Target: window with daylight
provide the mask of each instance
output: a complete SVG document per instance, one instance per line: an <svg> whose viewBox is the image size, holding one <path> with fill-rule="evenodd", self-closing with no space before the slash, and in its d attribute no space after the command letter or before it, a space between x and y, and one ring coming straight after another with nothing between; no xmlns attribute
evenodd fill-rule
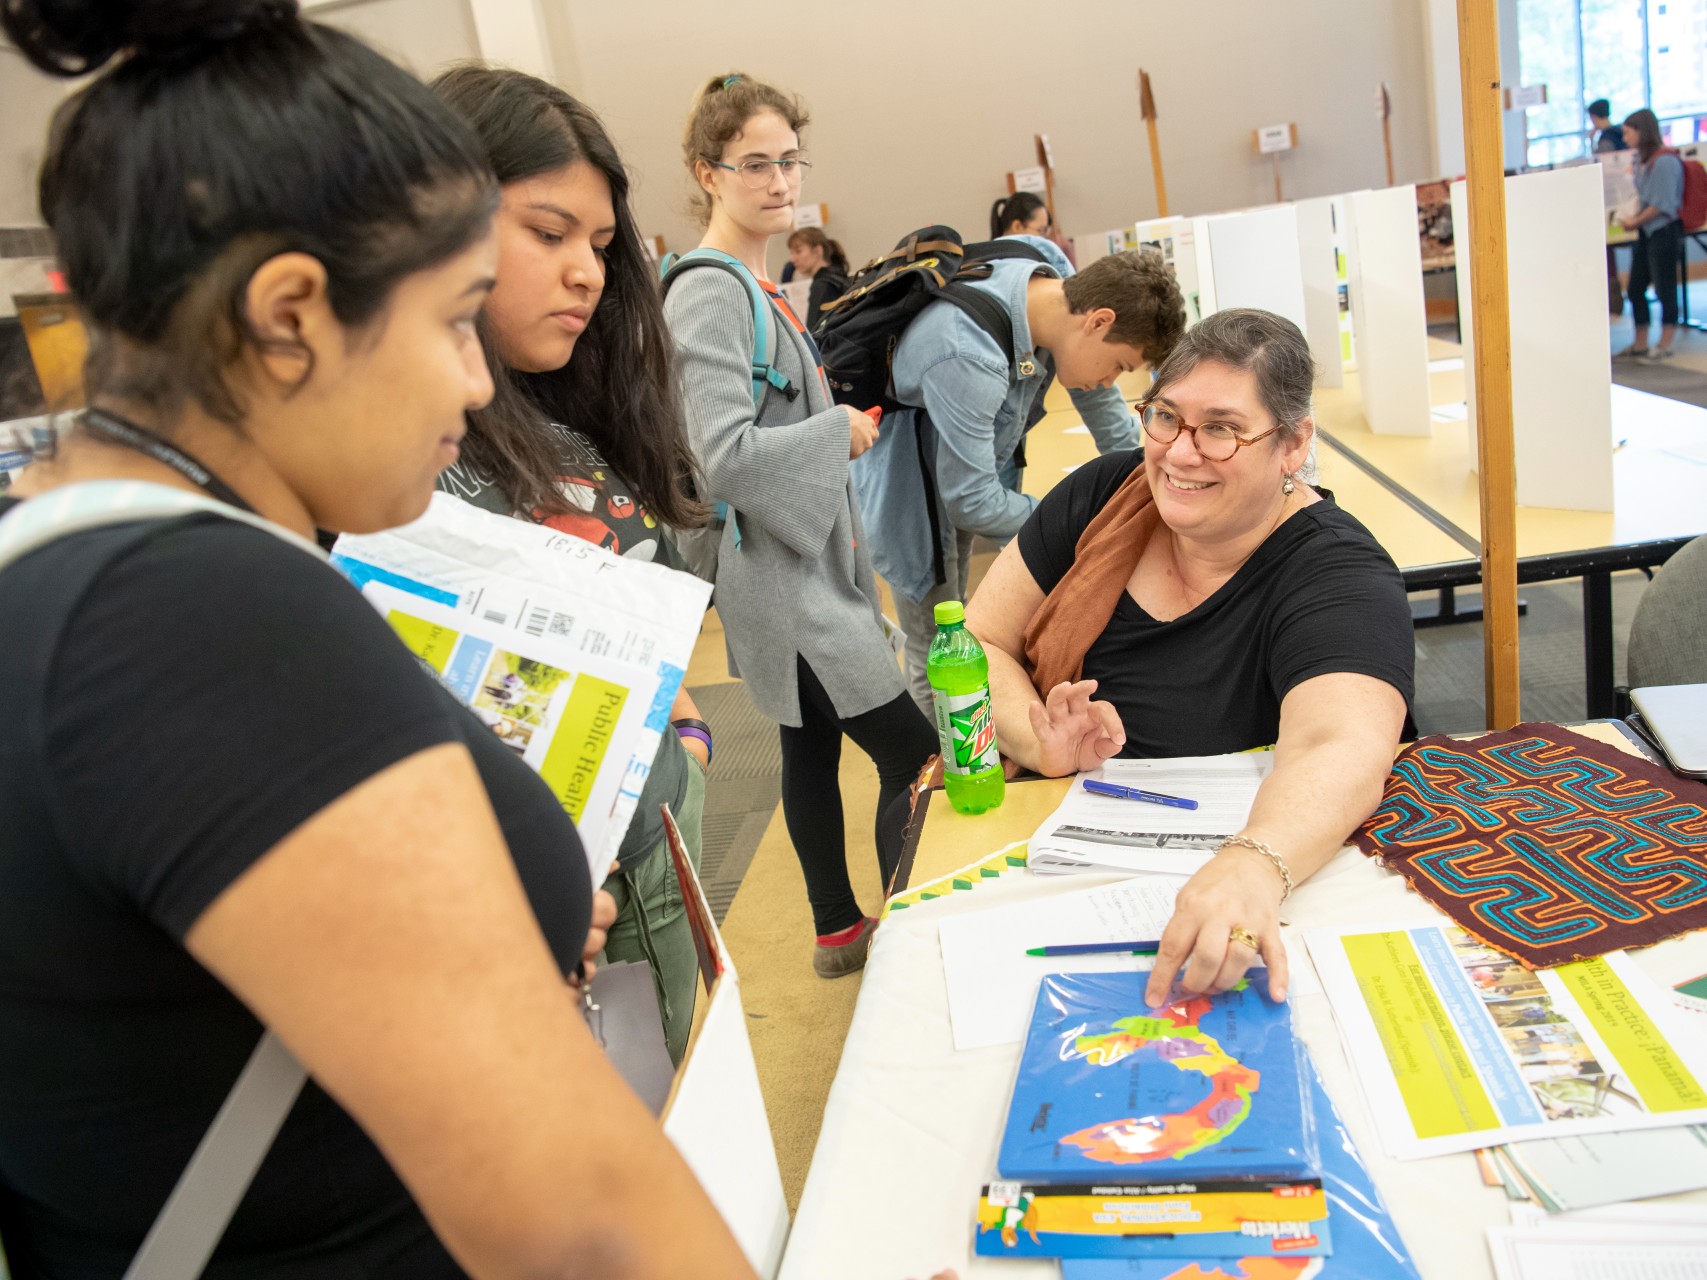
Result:
<svg viewBox="0 0 1707 1280"><path fill-rule="evenodd" d="M1596 98L1609 99L1615 124L1640 107L1648 106L1657 114L1668 143L1675 145L1707 138L1707 0L1518 0L1519 55L1523 85L1547 85L1549 102L1527 112L1528 163L1543 166L1588 155L1590 128L1584 107Z"/></svg>

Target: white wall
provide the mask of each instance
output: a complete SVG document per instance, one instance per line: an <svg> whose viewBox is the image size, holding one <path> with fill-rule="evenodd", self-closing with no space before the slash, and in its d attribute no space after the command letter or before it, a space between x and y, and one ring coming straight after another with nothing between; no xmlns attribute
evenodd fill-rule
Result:
<svg viewBox="0 0 1707 1280"><path fill-rule="evenodd" d="M1155 199L1135 82L1140 63L1153 77L1171 203L1178 213L1209 213L1267 202L1273 189L1268 163L1251 154L1251 129L1285 119L1299 124L1300 148L1286 159L1288 192L1298 198L1350 190L1382 180L1383 160L1373 93L1383 79L1393 88L1395 161L1402 181L1434 176L1429 139L1426 0L1295 0L1281 14L1233 0L1177 6L1150 0L1087 0L1055 13L964 0L932 10L929 27L941 37L919 42L877 39L855 57L861 33L917 31L921 11L903 0L868 0L857 9L748 0L690 6L678 0L536 0L557 79L604 114L635 173L641 227L681 249L698 239L686 210L690 189L679 155L681 128L697 85L714 73L737 67L802 92L815 118L807 140L818 164L807 198L830 206L830 230L859 261L916 225L941 220L980 235L1007 171L1033 163L1032 134L1049 133L1057 162L1056 210L1068 234L1094 232L1154 215ZM310 16L360 35L424 76L481 48L469 0L309 0ZM37 162L49 112L64 90L0 50L0 225L33 222L33 183L18 182Z"/></svg>
<svg viewBox="0 0 1707 1280"><path fill-rule="evenodd" d="M58 104L80 83L51 78L36 71L22 56L9 46L0 42L0 227L41 226L42 222L37 204L37 183L49 121Z"/></svg>
<svg viewBox="0 0 1707 1280"><path fill-rule="evenodd" d="M698 239L685 210L691 192L679 153L682 127L696 88L713 74L737 68L799 91L813 112L808 144L817 165L807 198L830 206L829 230L857 262L886 247L908 228L939 220L980 236L1009 170L1033 164L1033 133L1048 133L1056 159L1056 208L1067 234L1093 233L1153 216L1156 206L1135 77L1140 64L1151 73L1171 204L1175 213L1211 213L1271 201L1273 175L1266 159L1251 155L1251 130L1285 119L1299 124L1300 148L1286 159L1288 193L1298 197L1329 194L1381 182L1384 169L1374 90L1383 78L1394 89L1394 149L1401 181L1430 177L1422 0L1295 0L1281 11L1234 0L1177 5L1148 0L1089 0L1052 10L960 0L925 12L902 0L867 0L856 8L741 0L691 7L676 0L544 0L554 30L568 26L574 48L556 48L561 81L605 116L635 173L641 227L680 250ZM921 32L916 49L896 33Z"/></svg>

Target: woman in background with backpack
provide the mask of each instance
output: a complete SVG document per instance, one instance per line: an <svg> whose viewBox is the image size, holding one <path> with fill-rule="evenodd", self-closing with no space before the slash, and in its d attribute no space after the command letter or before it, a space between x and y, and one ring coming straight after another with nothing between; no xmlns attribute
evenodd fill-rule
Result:
<svg viewBox="0 0 1707 1280"><path fill-rule="evenodd" d="M811 281L805 326L809 332L816 331L825 304L842 295L848 288L850 272L848 260L840 244L826 235L819 227L797 229L789 237L787 243L796 278Z"/></svg>
<svg viewBox="0 0 1707 1280"><path fill-rule="evenodd" d="M1632 113L1623 124L1624 141L1637 151L1633 172L1637 188L1637 212L1620 220L1621 227L1638 232L1638 243L1633 250L1627 290L1633 313L1634 341L1614 358L1664 360L1672 357L1679 312L1677 265L1684 226L1680 216L1686 182L1682 158L1674 151L1665 148L1655 113L1645 108ZM1651 281L1658 297L1662 316L1658 345L1649 347L1650 309L1646 294Z"/></svg>
<svg viewBox="0 0 1707 1280"><path fill-rule="evenodd" d="M674 365L653 271L628 204L628 180L621 159L597 115L562 90L523 72L471 64L449 70L432 84L437 95L471 124L500 183L497 282L483 307L479 328L494 383L492 403L470 413L460 459L440 476L439 488L484 509L538 522L630 558L665 558L664 528L697 528L708 515L693 493L693 462L677 403ZM664 834L659 804L669 804L695 867L699 862L705 777L711 754L710 732L684 688L670 711L674 731L664 734L607 886L619 908L606 945L606 959L649 962L653 970L671 1058L679 1063L687 1043L699 975L692 934Z"/></svg>
<svg viewBox="0 0 1707 1280"><path fill-rule="evenodd" d="M862 914L848 878L838 769L844 732L873 758L880 778L877 837L880 870L886 883L899 853L899 832L883 833L880 818L936 749L936 733L908 695L885 630L850 482L849 462L870 447L878 431L871 417L832 401L813 342L766 275L771 238L788 234L807 162L799 136L808 116L793 96L737 73L712 80L700 93L686 127L683 156L699 190L696 209L708 229L698 251L685 257L667 274L665 313L676 342L689 432L711 501L726 505L718 549L714 600L725 629L732 673L742 678L759 710L780 725L783 815L805 877L817 936L813 968L823 977L837 977L862 968L875 920ZM767 350L755 350L760 318L768 331Z"/></svg>

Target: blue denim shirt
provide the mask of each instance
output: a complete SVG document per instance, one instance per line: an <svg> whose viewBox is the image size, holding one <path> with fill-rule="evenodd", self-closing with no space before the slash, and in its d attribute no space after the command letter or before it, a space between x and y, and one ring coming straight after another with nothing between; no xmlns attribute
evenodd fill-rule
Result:
<svg viewBox="0 0 1707 1280"><path fill-rule="evenodd" d="M964 312L947 301L930 304L911 322L897 346L892 366L895 397L911 407L884 416L876 445L851 465L862 518L875 566L895 591L918 603L935 586L931 523L920 456L918 408L929 414L926 444L936 484L940 531L946 547L956 528L1000 540L1013 536L1035 508L1037 500L1003 485L1002 471L1010 467L1033 404L1054 373L1051 353L1033 345L1026 312L1027 287L1034 274L1066 276L1072 269L1055 245L1036 237L1022 237L1050 257L1053 268L1021 259L997 261L989 279L970 283L1002 301L1012 320L1015 360L1010 367L1000 347ZM1139 426L1116 387L1069 392L1101 452L1137 447Z"/></svg>
<svg viewBox="0 0 1707 1280"><path fill-rule="evenodd" d="M1636 161L1633 167L1633 175L1641 206L1652 208L1665 216L1650 220L1642 225L1646 230L1657 231L1680 216L1684 187L1683 162L1678 155L1658 151L1646 165Z"/></svg>

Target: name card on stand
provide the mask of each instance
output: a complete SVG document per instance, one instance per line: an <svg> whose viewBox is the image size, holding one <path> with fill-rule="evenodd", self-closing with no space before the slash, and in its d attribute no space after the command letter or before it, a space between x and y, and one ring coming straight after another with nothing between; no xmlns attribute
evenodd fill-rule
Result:
<svg viewBox="0 0 1707 1280"><path fill-rule="evenodd" d="M1010 172L1009 179L1011 188L1013 192L1028 191L1045 194L1048 187L1046 170L1040 165Z"/></svg>
<svg viewBox="0 0 1707 1280"><path fill-rule="evenodd" d="M793 222L794 229L822 227L828 222L827 206L823 204L796 204Z"/></svg>
<svg viewBox="0 0 1707 1280"><path fill-rule="evenodd" d="M1604 193L1599 166L1587 165L1519 175L1505 179L1514 438L1518 505L1606 512L1613 511L1611 388L1604 249ZM1473 269L1467 238L1456 246L1460 313L1469 316ZM1465 385L1474 433L1476 396L1473 325L1464 325ZM1465 183L1454 182L1451 195L1455 226L1468 226Z"/></svg>
<svg viewBox="0 0 1707 1280"><path fill-rule="evenodd" d="M1298 139L1296 123L1283 123L1258 128L1254 133L1254 143L1258 154L1270 154L1295 149Z"/></svg>
<svg viewBox="0 0 1707 1280"><path fill-rule="evenodd" d="M1533 109L1546 105L1548 101L1548 86L1542 85L1511 87L1503 89L1503 107L1507 110L1524 110Z"/></svg>

